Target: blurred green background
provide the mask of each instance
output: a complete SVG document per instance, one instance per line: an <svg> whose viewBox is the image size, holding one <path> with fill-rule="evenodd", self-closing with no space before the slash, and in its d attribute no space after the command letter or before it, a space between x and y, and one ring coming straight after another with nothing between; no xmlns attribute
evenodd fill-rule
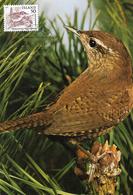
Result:
<svg viewBox="0 0 133 195"><path fill-rule="evenodd" d="M0 3L0 93L0 120L2 121L42 110L50 103L54 101L58 93L79 75L87 66L86 54L84 53L83 48L78 39L70 33L67 36L67 45L63 38L64 34L63 24L65 22L58 16L52 21L45 17L45 13L40 16L39 23L39 32L15 32L11 33L3 32L3 4L19 4L21 1L3 0ZM39 195L48 194L54 195L59 194L65 195L76 194L85 194L85 187L81 181L75 176L73 171L75 164L75 160L73 156L60 142L52 140L42 135L36 130L31 130L25 129L17 132L3 133L0 134L0 194L6 194L10 195L21 194L31 195L41 194ZM120 38L124 43L133 57L133 2L126 0L95 0L87 1L88 5L82 14L82 20L79 21L78 10L75 10L73 20L66 16L67 24L80 29L85 29L85 21L87 21L90 29L98 28L104 31L110 32ZM127 195L132 194L133 184L133 131L132 112L129 117L107 136L110 144L116 143L122 154L121 165L122 172L118 182L116 194ZM90 5L95 11L95 19L91 20ZM58 27L56 21L62 22L62 32ZM34 1L27 1L31 5ZM103 136L99 140L104 141ZM90 14L89 21L87 14ZM47 25L49 21L49 26Z"/></svg>

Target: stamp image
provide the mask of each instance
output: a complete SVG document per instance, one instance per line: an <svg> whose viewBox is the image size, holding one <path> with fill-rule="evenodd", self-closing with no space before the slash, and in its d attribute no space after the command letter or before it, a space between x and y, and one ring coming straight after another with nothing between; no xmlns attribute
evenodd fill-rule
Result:
<svg viewBox="0 0 133 195"><path fill-rule="evenodd" d="M20 31L38 31L38 5L4 5L4 30L5 32Z"/></svg>

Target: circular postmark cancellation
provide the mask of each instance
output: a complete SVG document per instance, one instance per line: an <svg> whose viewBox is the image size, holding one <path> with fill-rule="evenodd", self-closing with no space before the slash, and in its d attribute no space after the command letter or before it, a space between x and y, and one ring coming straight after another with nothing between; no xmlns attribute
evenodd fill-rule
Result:
<svg viewBox="0 0 133 195"><path fill-rule="evenodd" d="M38 13L38 5L4 5L4 30L5 32L22 31L38 31L38 22L39 18Z"/></svg>

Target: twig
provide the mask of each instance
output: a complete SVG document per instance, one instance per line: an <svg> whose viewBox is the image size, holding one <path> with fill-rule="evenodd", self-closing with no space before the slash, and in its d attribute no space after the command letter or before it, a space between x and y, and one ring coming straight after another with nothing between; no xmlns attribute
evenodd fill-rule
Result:
<svg viewBox="0 0 133 195"><path fill-rule="evenodd" d="M106 140L105 144L100 144L99 142L95 142L91 148L91 152L85 150L85 149L78 145L77 148L77 165L75 168L75 174L79 176L86 182L86 186L88 186L88 194L91 194L90 191L92 185L90 185L93 181L93 193L94 191L99 195L107 195L105 194L115 195L116 182L116 178L119 174L120 176L121 171L119 167L119 163L121 155L120 151L119 151L115 145L111 146L109 146L107 141Z"/></svg>

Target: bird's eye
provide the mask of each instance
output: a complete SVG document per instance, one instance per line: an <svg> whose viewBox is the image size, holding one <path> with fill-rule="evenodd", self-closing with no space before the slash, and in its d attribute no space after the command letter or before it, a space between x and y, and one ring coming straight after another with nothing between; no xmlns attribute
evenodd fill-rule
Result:
<svg viewBox="0 0 133 195"><path fill-rule="evenodd" d="M90 47L96 47L96 41L92 39L90 39L89 43Z"/></svg>

